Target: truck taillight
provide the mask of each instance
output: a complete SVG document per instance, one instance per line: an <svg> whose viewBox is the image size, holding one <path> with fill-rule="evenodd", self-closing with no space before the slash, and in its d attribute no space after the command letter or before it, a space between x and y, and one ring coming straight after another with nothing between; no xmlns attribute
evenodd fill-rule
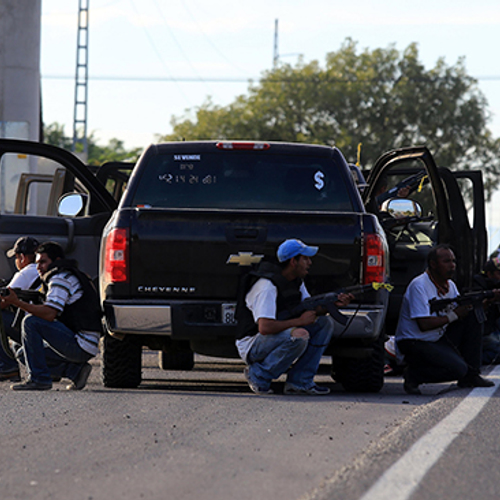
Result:
<svg viewBox="0 0 500 500"><path fill-rule="evenodd" d="M105 248L105 280L109 283L115 283L119 282L124 283L128 282L129 278L128 253L128 230L125 228L114 228L109 234L106 239Z"/></svg>
<svg viewBox="0 0 500 500"><path fill-rule="evenodd" d="M384 282L386 278L386 264L385 243L382 237L377 234L366 234L364 242L363 271L363 283L368 284L374 282Z"/></svg>

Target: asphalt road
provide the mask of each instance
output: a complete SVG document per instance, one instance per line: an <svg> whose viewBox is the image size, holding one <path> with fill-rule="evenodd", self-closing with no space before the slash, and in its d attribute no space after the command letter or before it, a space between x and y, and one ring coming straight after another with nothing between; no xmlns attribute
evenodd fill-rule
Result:
<svg viewBox="0 0 500 500"><path fill-rule="evenodd" d="M500 450L499 402L496 393L487 395L457 388L454 384L424 385L424 395L410 397L403 392L401 377L390 377L380 394L347 394L328 377L326 365L318 377L318 382L330 385L333 394L319 397L281 395L282 381L275 383L276 395L260 397L252 394L245 383L242 363L198 357L193 372L159 371L155 353L144 352L144 382L137 390L115 390L104 388L100 382L99 359L93 362L94 368L88 386L81 392L64 391L65 383L56 384L52 391L33 393L12 392L6 383L0 384L0 496L1 500L22 499L124 499L271 500L376 499L497 499L500 495L500 473L497 466ZM482 410L461 430L456 423L465 421L467 412L457 413L463 403ZM398 482L391 482L389 471L399 465ZM440 453L441 436L451 435L449 444ZM413 456L410 451L419 443L424 443L419 455ZM455 415L454 425L435 428ZM426 470L423 466L434 453L437 458ZM419 479L417 472L421 467L425 473ZM437 438L429 432L437 428ZM413 485L408 496L406 485Z"/></svg>

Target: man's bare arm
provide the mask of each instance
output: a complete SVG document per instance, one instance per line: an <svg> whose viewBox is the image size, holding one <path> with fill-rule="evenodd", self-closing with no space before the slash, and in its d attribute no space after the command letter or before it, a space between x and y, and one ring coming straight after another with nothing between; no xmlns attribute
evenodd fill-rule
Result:
<svg viewBox="0 0 500 500"><path fill-rule="evenodd" d="M450 322L450 317L446 316L432 316L416 318L417 323L421 331L426 331L436 329L442 327ZM454 313L458 317L454 319L459 319L463 318L471 311L472 307L468 305L461 305L454 309Z"/></svg>
<svg viewBox="0 0 500 500"><path fill-rule="evenodd" d="M49 321L53 321L56 319L58 312L57 310L51 307L44 304L33 304L20 300L12 289L9 289L10 291L9 295L2 297L2 304L11 305L19 308L28 313L45 320Z"/></svg>

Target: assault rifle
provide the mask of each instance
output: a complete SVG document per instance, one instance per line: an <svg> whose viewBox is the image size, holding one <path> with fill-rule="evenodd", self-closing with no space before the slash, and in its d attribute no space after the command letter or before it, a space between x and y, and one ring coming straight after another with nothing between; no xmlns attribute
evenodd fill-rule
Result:
<svg viewBox="0 0 500 500"><path fill-rule="evenodd" d="M421 187L428 179L428 175L424 169L416 174L408 177L400 182L390 189L383 193L377 196L377 202L380 206L384 201L397 196L398 190L402 188L409 187L410 193Z"/></svg>
<svg viewBox="0 0 500 500"><path fill-rule="evenodd" d="M22 300L26 302L32 302L35 304L41 304L43 301L43 294L35 290L22 290L19 288L12 288L12 291ZM0 343L2 346L5 353L10 358L15 359L14 355L13 355L9 345L9 340L6 334L2 316L0 314ZM0 289L0 297L6 297L10 292L9 288L3 285ZM18 310L13 324L17 323L19 314L23 312Z"/></svg>
<svg viewBox="0 0 500 500"><path fill-rule="evenodd" d="M11 288L18 297L20 299L26 302L31 302L37 304L43 303L43 295L41 292L34 290L24 290L17 288ZM10 348L8 339L4 325L2 315L0 315L0 343L2 346L4 351L11 359L15 359ZM10 291L8 287L2 286L0 288L0 297L9 295ZM19 314L24 314L19 308L14 319L13 325L19 323L22 318Z"/></svg>
<svg viewBox="0 0 500 500"><path fill-rule="evenodd" d="M450 298L440 299L436 298L429 300L430 312L432 313L441 311L447 308L450 304L465 305L472 305L477 319L479 323L484 323L486 319L486 316L483 305L484 300L493 298L495 294L493 290L484 290L482 291L465 293L454 298Z"/></svg>
<svg viewBox="0 0 500 500"><path fill-rule="evenodd" d="M21 300L27 302L31 302L37 304L41 304L43 301L43 294L36 290L25 290L17 288L12 288L12 290L17 296ZM9 295L9 288L5 287L0 287L0 297Z"/></svg>
<svg viewBox="0 0 500 500"><path fill-rule="evenodd" d="M340 293L350 293L356 296L371 291L376 291L381 289L385 289L389 292L393 290L393 286L387 283L382 283L374 282L370 284L348 287L332 292L312 296L302 301L295 307L288 311L282 311L278 316L278 320L285 320L293 317L297 317L307 310L315 310L319 307L324 307L333 318L338 322L343 325L347 324L348 318L340 312L338 308L335 304Z"/></svg>

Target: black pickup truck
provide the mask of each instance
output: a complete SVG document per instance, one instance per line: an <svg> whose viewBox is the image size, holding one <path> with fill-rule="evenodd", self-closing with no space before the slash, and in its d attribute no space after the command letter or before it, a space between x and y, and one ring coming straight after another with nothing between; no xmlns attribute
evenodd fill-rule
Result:
<svg viewBox="0 0 500 500"><path fill-rule="evenodd" d="M347 163L338 149L304 144L222 142L181 142L149 146L137 163L118 208L104 230L101 255L100 290L108 333L104 345L104 383L109 386L137 386L141 380L141 351L143 345L162 350L162 366L192 367L192 352L217 356L236 357L234 313L240 280L252 265L272 256L280 242L293 236L320 247L306 284L313 295L343 287L388 279L386 238L376 216L366 212ZM352 390L379 390L383 383L383 326L387 304L387 293L378 291L361 303L354 303L343 312L350 317L349 326L336 328L331 348L336 379Z"/></svg>
<svg viewBox="0 0 500 500"><path fill-rule="evenodd" d="M272 256L278 243L291 236L320 247L307 284L313 294L331 291L346 286L390 279L396 288L389 296L383 291L362 298L343 311L351 319L346 328L338 324L329 352L332 356L332 375L350 391L377 391L383 386L383 331L390 333L397 317L401 296L410 279L425 268L425 257L430 247L440 241L453 244L459 261L457 281L465 289L486 257L486 236L481 172L453 172L436 166L426 147L408 148L386 153L377 162L360 197L347 163L338 149L300 144L221 142L174 143L147 147L127 183L129 167L93 172L72 154L50 145L0 138L0 277L8 279L14 272L13 262L4 255L19 235L33 235L41 241L58 240L70 256L78 259L83 270L100 280L100 292L108 332L104 338L103 375L105 385L112 387L135 387L141 383L141 352L143 345L160 351L160 367L185 369L193 366L193 352L222 356L235 356L233 313L239 281L253 263ZM407 198L376 202L381 184L394 185L424 169L427 179ZM474 208L470 221L464 200Z"/></svg>

